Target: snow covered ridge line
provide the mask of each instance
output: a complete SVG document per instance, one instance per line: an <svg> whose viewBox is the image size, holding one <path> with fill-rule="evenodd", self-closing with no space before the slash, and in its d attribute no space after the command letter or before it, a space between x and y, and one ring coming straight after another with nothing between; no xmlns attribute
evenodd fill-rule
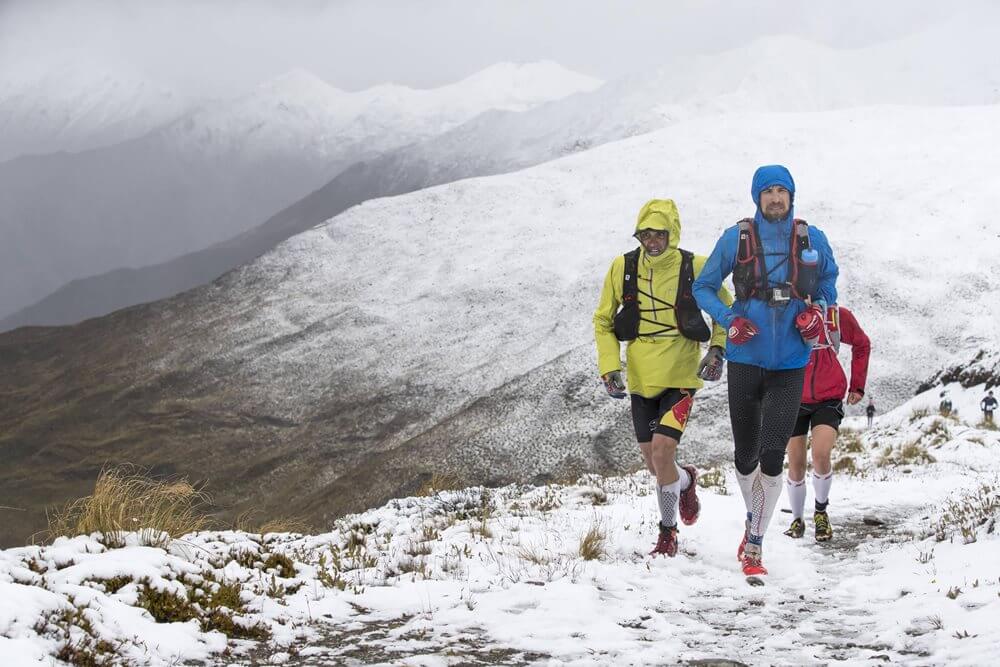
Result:
<svg viewBox="0 0 1000 667"><path fill-rule="evenodd" d="M917 393L923 392L939 384L945 385L956 383L965 389L978 385L985 385L985 390L1000 386L1000 349L981 349L970 362L953 366L945 370L940 371L919 386Z"/></svg>
<svg viewBox="0 0 1000 667"><path fill-rule="evenodd" d="M401 664L435 655L440 662L481 658L510 663L644 664L708 658L803 664L834 660L892 659L973 664L1000 648L993 625L1000 608L997 531L1000 434L910 408L865 433L855 433L846 449L863 476L839 475L832 515L838 532L830 546L812 545L771 532L764 545L772 575L764 592L746 585L732 557L741 530L742 500L727 491L725 474L704 474L702 518L696 526L684 528L677 559L648 559L658 519L646 472L612 479L589 475L570 485L473 488L393 501L380 508L341 519L323 535L196 532L161 548L146 546L132 533L121 548L108 549L96 535L57 539L51 546L32 546L0 551L0 653L13 665L53 660L120 665L270 658L272 662L364 660ZM913 443L931 456L896 456ZM890 527L868 528L872 514Z"/></svg>

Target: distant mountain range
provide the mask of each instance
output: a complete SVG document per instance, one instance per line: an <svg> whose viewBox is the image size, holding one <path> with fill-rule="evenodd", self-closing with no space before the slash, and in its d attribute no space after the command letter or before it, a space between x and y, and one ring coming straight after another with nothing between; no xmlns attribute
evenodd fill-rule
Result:
<svg viewBox="0 0 1000 667"><path fill-rule="evenodd" d="M122 65L111 67L105 63L82 60L55 65L0 63L0 162L24 155L36 155L60 152L75 152L118 143L143 135L191 110L198 103Z"/></svg>
<svg viewBox="0 0 1000 667"><path fill-rule="evenodd" d="M0 330L31 324L68 324L133 304L155 300L204 283L260 255L284 239L370 198L395 195L460 179L509 172L626 137L638 135L693 118L748 111L809 111L878 104L933 106L992 103L1000 100L1000 70L991 66L993 22L961 16L930 31L864 49L840 51L791 37L774 37L718 55L679 59L653 71L609 83L598 89L539 105L511 103L518 112L491 110L445 130L440 125L426 137L392 148L384 143L372 150L374 137L395 135L368 131L369 124L348 124L340 136L351 138L360 162L337 164L328 182L297 175L284 192L309 182L311 193L283 209L276 196L261 202L285 177L272 177L274 162L255 172L200 178L204 185L222 181L208 189L227 193L221 204L203 193L179 196L189 207L179 219L189 222L212 216L194 231L177 222L159 227L184 230L183 237L202 241L194 253L180 254L177 238L157 241L167 261L145 262L127 255L125 244L115 252L116 268L54 287L31 304L0 318ZM352 96L355 104L377 107L404 96L432 92L447 110L461 106L462 90L483 91L491 80L504 80L517 70L505 65L438 91L408 91L387 85ZM225 147L225 142L211 137L247 136L251 122L236 123L232 118L257 118L264 112L249 103L251 110L225 116L227 123L201 116L175 144L196 140L199 146ZM338 100L344 97L307 74L289 75L286 85L304 92L301 97ZM567 81L552 97L597 85L591 80L580 80L551 64L550 71L530 81ZM166 182L197 172L186 165L156 179ZM254 183L253 193L237 201L235 183ZM942 53L941 46L957 40L968 41L967 48ZM306 104L310 113L323 108L345 109L341 103ZM25 215L35 215L39 193L25 203ZM255 138L240 143L249 147L274 143ZM279 174L302 173L286 161ZM108 209L121 210L121 197L111 197ZM109 210L91 224L122 215ZM65 264L74 263L73 250L67 246ZM412 100L396 107L424 107ZM235 209L254 209L240 219ZM307 141L308 131L288 144ZM146 192L162 192L162 186L148 186ZM413 118L394 124L411 128ZM214 244L207 241L208 230L216 234ZM745 147L759 155L763 147ZM269 124L279 133L283 124ZM44 219L60 219L58 212Z"/></svg>
<svg viewBox="0 0 1000 667"><path fill-rule="evenodd" d="M22 157L0 164L0 230L6 239L0 254L0 280L6 286L0 296L0 314L8 314L42 298L71 281L122 267L141 267L201 249L242 232L322 185L349 165L372 158L389 149L441 133L488 109L524 109L554 98L599 86L600 82L549 63L526 65L499 64L457 83L432 90L414 90L389 84L353 94L342 91L303 71L292 72L236 100L211 104L133 140L80 152Z"/></svg>

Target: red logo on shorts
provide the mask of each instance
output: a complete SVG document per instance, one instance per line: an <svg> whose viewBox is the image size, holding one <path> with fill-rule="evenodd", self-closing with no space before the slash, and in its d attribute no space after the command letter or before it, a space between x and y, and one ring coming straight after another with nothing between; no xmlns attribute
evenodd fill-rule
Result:
<svg viewBox="0 0 1000 667"><path fill-rule="evenodd" d="M671 409L674 418L681 427L682 429L685 425L693 405L693 398L690 394L686 394L683 398L674 405Z"/></svg>

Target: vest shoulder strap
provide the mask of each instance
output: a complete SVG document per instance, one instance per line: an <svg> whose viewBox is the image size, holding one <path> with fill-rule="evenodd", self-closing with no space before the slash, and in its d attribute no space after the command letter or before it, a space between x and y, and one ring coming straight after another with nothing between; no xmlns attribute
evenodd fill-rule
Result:
<svg viewBox="0 0 1000 667"><path fill-rule="evenodd" d="M624 254L624 269L623 278L622 303L636 302L638 293L638 286L637 277L639 256L641 251L641 247Z"/></svg>

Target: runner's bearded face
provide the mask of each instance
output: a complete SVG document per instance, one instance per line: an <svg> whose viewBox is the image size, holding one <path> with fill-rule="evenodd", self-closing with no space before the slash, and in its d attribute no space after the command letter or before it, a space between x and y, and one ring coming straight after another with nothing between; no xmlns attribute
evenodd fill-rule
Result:
<svg viewBox="0 0 1000 667"><path fill-rule="evenodd" d="M791 195L787 189L779 185L774 185L760 192L759 203L760 209L765 219L774 222L784 219L789 214L791 203Z"/></svg>
<svg viewBox="0 0 1000 667"><path fill-rule="evenodd" d="M666 230L646 229L641 229L636 232L635 236L640 242L647 255L654 257L661 255L667 249L668 241L668 233Z"/></svg>

